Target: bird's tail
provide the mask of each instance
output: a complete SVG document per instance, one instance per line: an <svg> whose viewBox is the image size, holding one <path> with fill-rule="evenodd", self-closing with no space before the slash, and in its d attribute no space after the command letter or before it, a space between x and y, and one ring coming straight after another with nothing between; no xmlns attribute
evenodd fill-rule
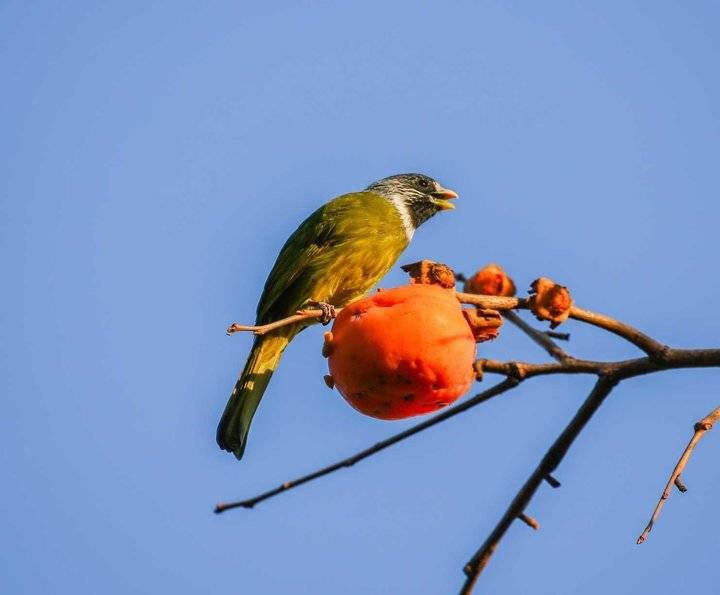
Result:
<svg viewBox="0 0 720 595"><path fill-rule="evenodd" d="M272 375L279 363L283 352L290 340L296 333L287 328L256 338L244 368L237 381L225 409L217 429L217 443L221 448L234 454L240 460L245 449L249 428L253 417Z"/></svg>

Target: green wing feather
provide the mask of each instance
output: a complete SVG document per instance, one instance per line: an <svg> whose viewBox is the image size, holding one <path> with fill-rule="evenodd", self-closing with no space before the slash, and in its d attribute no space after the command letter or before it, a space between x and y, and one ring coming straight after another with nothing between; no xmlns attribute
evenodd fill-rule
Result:
<svg viewBox="0 0 720 595"><path fill-rule="evenodd" d="M311 214L286 241L267 280L258 305L257 324L265 324L293 314L309 299L328 302L340 307L366 293L392 266L408 242L399 216L393 205L383 197L370 192L358 192L341 196L324 205Z"/></svg>
<svg viewBox="0 0 720 595"><path fill-rule="evenodd" d="M332 245L335 226L327 210L327 204L311 214L288 239L282 248L266 281L262 295L258 303L256 324L264 324L290 315L301 306L308 297L303 298L302 286L310 286L314 280L311 276L304 274L311 268L323 251Z"/></svg>

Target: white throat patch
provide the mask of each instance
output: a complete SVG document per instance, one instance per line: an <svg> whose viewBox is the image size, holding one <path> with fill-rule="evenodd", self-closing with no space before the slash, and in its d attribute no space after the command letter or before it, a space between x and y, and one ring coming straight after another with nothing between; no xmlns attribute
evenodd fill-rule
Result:
<svg viewBox="0 0 720 595"><path fill-rule="evenodd" d="M389 196L389 200L394 206L400 216L407 239L410 241L414 234L415 230L410 213L408 205L406 204L401 196L394 194Z"/></svg>

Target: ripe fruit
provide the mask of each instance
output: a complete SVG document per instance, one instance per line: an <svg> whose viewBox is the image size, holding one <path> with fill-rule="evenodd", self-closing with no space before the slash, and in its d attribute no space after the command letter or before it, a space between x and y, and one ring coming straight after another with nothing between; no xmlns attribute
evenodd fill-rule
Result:
<svg viewBox="0 0 720 595"><path fill-rule="evenodd" d="M434 285L415 284L382 291L353 303L342 310L335 321L332 332L327 333L323 352L329 359L330 376L325 378L330 386L336 386L348 403L362 413L381 419L399 419L434 411L453 402L468 389L474 378L475 340L453 290Z"/></svg>

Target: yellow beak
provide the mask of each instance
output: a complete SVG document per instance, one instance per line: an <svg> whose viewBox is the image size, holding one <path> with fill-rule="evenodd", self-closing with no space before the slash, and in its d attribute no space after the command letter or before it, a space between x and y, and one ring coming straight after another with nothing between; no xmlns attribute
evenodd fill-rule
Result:
<svg viewBox="0 0 720 595"><path fill-rule="evenodd" d="M454 199L458 197L458 195L455 191L439 186L437 190L432 193L433 197L433 202L442 210L455 209L455 205L450 202L449 203L449 199Z"/></svg>

